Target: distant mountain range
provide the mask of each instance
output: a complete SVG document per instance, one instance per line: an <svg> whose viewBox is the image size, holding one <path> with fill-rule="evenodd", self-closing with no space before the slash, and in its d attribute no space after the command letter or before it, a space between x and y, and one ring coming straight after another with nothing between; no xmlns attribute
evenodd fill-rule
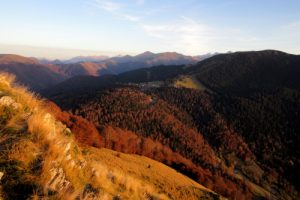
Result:
<svg viewBox="0 0 300 200"><path fill-rule="evenodd" d="M215 54L206 54L202 56L197 56L193 57L191 56L187 56L173 52L160 53L156 54L148 51L141 54L134 56L130 56L128 55L109 58L104 56L96 57L76 57L72 59L64 61L60 61L56 60L52 62L46 61L48 62L43 61L41 62L48 64L52 64L57 65L60 73L69 77L77 75L90 75L97 76L107 74L120 74L120 73L137 69L150 67L158 65L173 65L192 64L212 56Z"/></svg>
<svg viewBox="0 0 300 200"><path fill-rule="evenodd" d="M76 57L69 60L62 61L58 60L51 61L43 59L28 58L16 55L4 54L0 55L0 70L12 73L16 75L18 81L28 86L32 89L38 91L49 87L69 78L76 76L83 75L100 76L106 74L120 74L120 73L137 69L151 67L157 65L178 65L195 63L210 56L210 54L198 57L185 56L177 53L169 53L171 52L155 54L150 52L146 52L135 56L122 56L109 58L105 56Z"/></svg>
<svg viewBox="0 0 300 200"><path fill-rule="evenodd" d="M165 61L173 59L174 60L178 60L180 57L184 59L184 57L189 58L187 59L197 60L199 61L210 57L219 53L208 53L203 55L195 56L187 56L173 52L158 53L156 54L149 51L146 51L146 52L133 56L128 55L111 57L107 56L78 56L70 59L64 60L51 60L44 58L37 59L43 64L71 64L83 62L100 62L105 61L112 60L123 63L126 62L145 62L150 59L155 59L155 56L159 60L165 60ZM162 64L164 63L159 63Z"/></svg>
<svg viewBox="0 0 300 200"><path fill-rule="evenodd" d="M107 56L78 56L73 58L65 60L60 60L58 59L54 60L44 59L46 58L39 59L40 62L44 64L72 64L82 62L99 62L110 58Z"/></svg>
<svg viewBox="0 0 300 200"><path fill-rule="evenodd" d="M134 56L115 57L102 62L106 64L107 67L108 68L104 69L112 74L119 74L123 72L129 71L142 68L146 68L154 66L163 65L180 65L193 64L200 61L210 57L214 55L215 54L206 54L202 56L197 56L195 57L182 55L175 52L171 52L161 53L155 54L151 52L144 52L144 53Z"/></svg>

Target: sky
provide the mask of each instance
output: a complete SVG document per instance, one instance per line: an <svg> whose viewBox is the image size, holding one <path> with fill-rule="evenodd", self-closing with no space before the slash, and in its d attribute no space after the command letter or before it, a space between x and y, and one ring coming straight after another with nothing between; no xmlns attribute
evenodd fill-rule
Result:
<svg viewBox="0 0 300 200"><path fill-rule="evenodd" d="M275 49L295 54L300 54L300 0L294 0L0 0L0 53L14 53L29 56L52 58L64 58L82 55L105 55L136 54L146 51L159 52L174 51L189 55L199 55L211 52L244 51L252 50Z"/></svg>

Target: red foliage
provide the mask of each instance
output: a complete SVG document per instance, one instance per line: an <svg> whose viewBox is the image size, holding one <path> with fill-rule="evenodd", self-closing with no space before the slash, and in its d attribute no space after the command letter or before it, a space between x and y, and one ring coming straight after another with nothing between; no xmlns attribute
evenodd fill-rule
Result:
<svg viewBox="0 0 300 200"><path fill-rule="evenodd" d="M61 121L62 123L66 124L66 126L70 128L73 133L75 133L75 137L78 141L82 143L90 146L99 147L103 146L102 138L101 137L97 129L94 125L94 124L79 116L77 116L61 110L57 105L52 102L47 102L47 107L50 112L53 113L57 120Z"/></svg>

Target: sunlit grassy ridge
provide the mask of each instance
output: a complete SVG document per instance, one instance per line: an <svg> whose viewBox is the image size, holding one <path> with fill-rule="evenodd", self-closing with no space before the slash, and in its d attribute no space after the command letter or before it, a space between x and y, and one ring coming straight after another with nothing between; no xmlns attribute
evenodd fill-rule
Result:
<svg viewBox="0 0 300 200"><path fill-rule="evenodd" d="M213 92L211 90L206 87L193 76L190 76L186 75L184 76L180 76L174 80L174 86L180 88L187 88L200 90L204 91L205 90L209 92Z"/></svg>
<svg viewBox="0 0 300 200"><path fill-rule="evenodd" d="M193 77L184 76L182 77L181 77L175 81L174 85L177 87L182 87L194 89L201 89L200 86L197 81L192 78Z"/></svg>
<svg viewBox="0 0 300 200"><path fill-rule="evenodd" d="M0 74L0 190L0 198L9 199L203 199L216 199L221 198L216 194L165 165L144 157L119 153L111 150L79 146L75 140L72 132L63 124L55 119L52 114L47 111L41 101L33 94L29 92L25 88L18 86L13 83L14 78L7 74Z"/></svg>

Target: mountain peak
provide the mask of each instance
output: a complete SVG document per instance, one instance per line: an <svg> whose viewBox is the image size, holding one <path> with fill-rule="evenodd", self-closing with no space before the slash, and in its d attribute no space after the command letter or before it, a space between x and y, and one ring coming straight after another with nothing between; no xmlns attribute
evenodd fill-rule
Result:
<svg viewBox="0 0 300 200"><path fill-rule="evenodd" d="M149 51L146 51L146 52L136 55L135 58L140 59L149 59L150 57L150 59L154 57L156 54L153 53Z"/></svg>
<svg viewBox="0 0 300 200"><path fill-rule="evenodd" d="M146 51L140 54L138 55L152 55L156 54L150 51Z"/></svg>

